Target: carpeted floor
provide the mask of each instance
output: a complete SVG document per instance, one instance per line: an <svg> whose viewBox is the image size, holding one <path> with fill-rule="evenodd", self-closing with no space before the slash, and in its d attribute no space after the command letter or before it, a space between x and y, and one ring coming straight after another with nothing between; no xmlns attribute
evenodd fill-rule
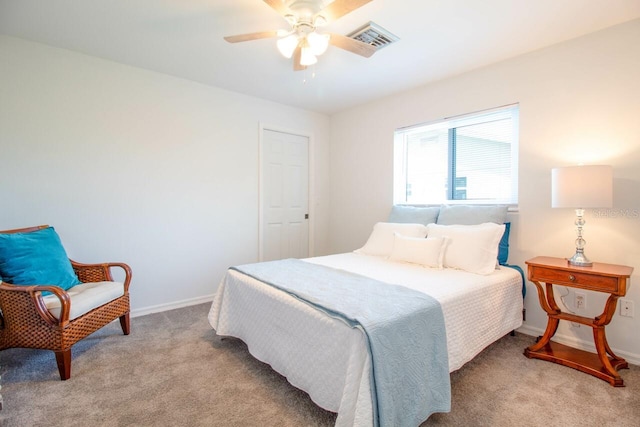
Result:
<svg viewBox="0 0 640 427"><path fill-rule="evenodd" d="M0 412L0 425L4 427L47 426L325 426L334 425L335 415L316 406L306 394L296 389L267 365L254 359L241 341L234 339L220 340L207 323L208 303L182 309L133 318L131 336L123 336L119 324L114 322L73 347L72 379L60 382L53 353L46 351L11 349L0 352L0 370L4 407ZM640 366L620 371L627 387L613 388L603 381L566 367L524 357L521 351L533 341L532 337L518 334L514 337L506 336L488 348L452 376L452 412L432 415L422 426L640 426Z"/></svg>

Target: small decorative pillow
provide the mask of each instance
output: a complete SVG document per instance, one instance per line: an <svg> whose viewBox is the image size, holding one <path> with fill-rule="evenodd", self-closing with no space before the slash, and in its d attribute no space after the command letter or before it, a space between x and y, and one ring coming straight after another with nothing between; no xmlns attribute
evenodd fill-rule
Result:
<svg viewBox="0 0 640 427"><path fill-rule="evenodd" d="M499 243L504 233L505 224L486 223L477 225L449 225L429 224L428 233L429 238L438 237L446 238L443 263L445 267L461 269L473 273L485 275L492 273L495 269Z"/></svg>
<svg viewBox="0 0 640 427"><path fill-rule="evenodd" d="M411 263L429 267L442 269L443 265L443 259L444 251L442 250L445 239L441 237L431 237L423 238L407 237L396 232L395 235L393 250L389 256L389 260Z"/></svg>
<svg viewBox="0 0 640 427"><path fill-rule="evenodd" d="M37 231L22 233L0 234L0 276L4 282L16 285L56 285L66 290L80 283L75 273L59 238L53 227L48 227Z"/></svg>
<svg viewBox="0 0 640 427"><path fill-rule="evenodd" d="M393 250L394 244L394 233L397 232L405 236L410 237L424 238L427 234L427 227L422 224L400 223L388 223L380 222L374 225L373 230L366 243L363 247L355 251L362 254L380 256L389 256Z"/></svg>

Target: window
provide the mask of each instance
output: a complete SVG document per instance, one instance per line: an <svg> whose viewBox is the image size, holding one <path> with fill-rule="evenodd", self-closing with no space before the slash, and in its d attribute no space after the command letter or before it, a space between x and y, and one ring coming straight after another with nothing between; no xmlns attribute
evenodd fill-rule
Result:
<svg viewBox="0 0 640 427"><path fill-rule="evenodd" d="M463 202L467 204L473 203L492 204L518 204L518 122L519 110L517 104L500 108L447 119L434 123L403 128L396 131L394 137L394 204L434 204Z"/></svg>

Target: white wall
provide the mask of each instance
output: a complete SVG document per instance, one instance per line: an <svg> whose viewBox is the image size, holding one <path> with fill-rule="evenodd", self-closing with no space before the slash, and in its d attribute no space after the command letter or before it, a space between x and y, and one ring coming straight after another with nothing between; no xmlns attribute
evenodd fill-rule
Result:
<svg viewBox="0 0 640 427"><path fill-rule="evenodd" d="M640 19L414 90L335 114L331 119L331 252L351 251L364 243L374 222L386 219L392 203L392 141L395 128L518 102L520 106L520 164L519 213L510 214L512 225L510 261L524 267L524 261L538 255L567 257L574 253L574 211L550 208L550 171L553 167L577 164L611 164L614 169L614 209L606 212L609 217L596 217L593 211L586 211L586 253L593 260L636 267L627 297L635 303L636 313L634 318L615 316L607 332L611 346L630 361L640 364L640 248L640 48ZM522 331L536 335L542 332L546 324L546 316L539 306L535 287L529 282L526 300L527 321ZM592 330L586 326L575 327L562 323L557 336L566 342L592 349ZM600 314L605 295L588 292L586 315ZM573 290L565 299L569 303L573 301Z"/></svg>
<svg viewBox="0 0 640 427"><path fill-rule="evenodd" d="M134 275L131 289L133 314L202 300L211 296L228 265L258 261L258 156L260 123L313 135L313 218L316 255L328 252L328 117L180 79L10 37L0 35L0 230L47 223L53 225L61 236L70 257L82 262L124 261L131 265Z"/></svg>
<svg viewBox="0 0 640 427"><path fill-rule="evenodd" d="M353 250L364 243L374 223L387 217L392 201L392 136L398 127L517 102L520 106L520 211L512 215L511 262L524 266L524 260L537 255L570 256L574 248L573 211L550 208L550 168L582 162L614 165L614 209L609 217L597 217L587 211L587 253L593 260L635 266L627 298L635 302L637 315L632 319L615 316L607 331L612 347L629 360L640 365L640 285L640 215L612 217L626 209L640 213L640 48L640 19L613 28L336 114L331 118L196 83L10 37L0 37L0 230L49 222L56 227L71 257L85 262L126 261L134 268L132 294L134 314L209 298L227 266L258 260L258 131L260 122L313 135L315 148L312 154L315 255ZM525 303L528 316L523 332L540 334L546 323L531 283ZM590 347L591 328L562 325L557 335L563 340ZM588 292L587 315L599 314L605 296Z"/></svg>

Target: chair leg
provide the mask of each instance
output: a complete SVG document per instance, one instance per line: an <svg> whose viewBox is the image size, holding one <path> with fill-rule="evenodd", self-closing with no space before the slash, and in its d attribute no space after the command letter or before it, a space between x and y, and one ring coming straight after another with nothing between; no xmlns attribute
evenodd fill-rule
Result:
<svg viewBox="0 0 640 427"><path fill-rule="evenodd" d="M71 348L63 351L56 351L55 354L59 372L61 380L66 380L70 378L71 364Z"/></svg>
<svg viewBox="0 0 640 427"><path fill-rule="evenodd" d="M124 335L129 335L130 333L130 314L128 311L127 313L119 317L120 322Z"/></svg>

